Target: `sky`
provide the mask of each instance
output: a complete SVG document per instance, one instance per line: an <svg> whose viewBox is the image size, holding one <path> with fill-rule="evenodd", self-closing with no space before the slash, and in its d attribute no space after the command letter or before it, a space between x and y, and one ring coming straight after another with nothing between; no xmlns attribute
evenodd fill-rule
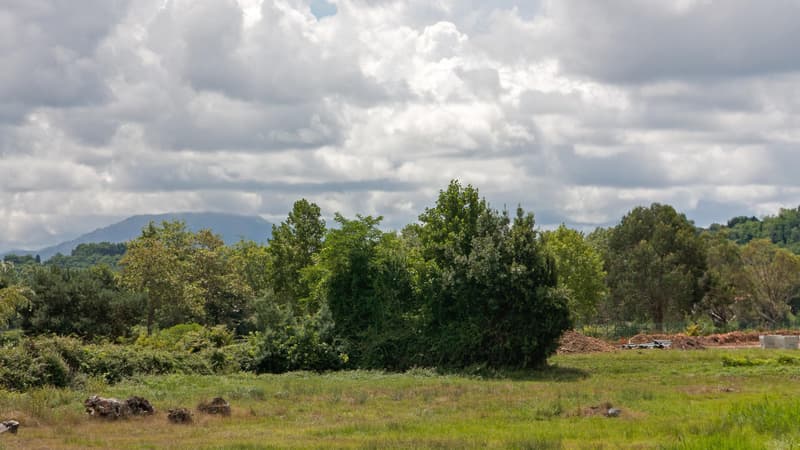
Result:
<svg viewBox="0 0 800 450"><path fill-rule="evenodd" d="M667 202L702 226L740 215L764 216L800 204L800 53L799 1L789 0L677 0L673 1L615 0L328 0L4 0L0 5L0 239L0 249L43 247L135 214L187 211L216 211L261 216L275 223L284 219L294 201L303 197L320 205L325 216L383 215L385 228L396 229L415 220L452 178L476 186L495 209L522 207L533 212L542 228L562 223L585 230L614 224L634 206Z"/></svg>

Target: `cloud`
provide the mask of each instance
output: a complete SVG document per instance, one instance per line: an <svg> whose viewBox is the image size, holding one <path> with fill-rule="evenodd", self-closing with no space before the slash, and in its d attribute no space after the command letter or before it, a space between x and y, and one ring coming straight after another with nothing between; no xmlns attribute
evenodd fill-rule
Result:
<svg viewBox="0 0 800 450"><path fill-rule="evenodd" d="M339 0L327 2L294 0L106 0L75 3L43 0L4 2L0 14L0 144L0 247L38 247L133 214L209 210L256 214L279 221L301 196L319 203L325 213L384 215L387 228L398 228L415 219L452 177L477 186L496 208L521 206L533 210L543 227L563 222L584 228L612 224L633 206L656 201L673 204L703 225L741 214L765 214L800 203L795 173L800 137L800 61L795 56L797 2L684 0L671 3L632 2L420 0Z"/></svg>

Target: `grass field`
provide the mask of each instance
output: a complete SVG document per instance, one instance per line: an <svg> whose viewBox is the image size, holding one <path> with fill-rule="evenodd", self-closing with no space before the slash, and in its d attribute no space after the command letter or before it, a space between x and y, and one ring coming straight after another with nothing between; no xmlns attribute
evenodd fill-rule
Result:
<svg viewBox="0 0 800 450"><path fill-rule="evenodd" d="M324 374L294 373L281 375L173 376L142 377L111 386L97 380L87 380L85 388L73 390L43 389L23 394L0 392L0 419L14 417L22 422L18 435L0 434L0 448L55 449L113 448L117 449L206 448L246 449L273 448L506 448L535 449L576 448L678 448L695 449L772 448L779 449L800 448L800 364L790 351L734 350L713 349L689 351L637 351L552 357L549 370L482 377L463 375L438 375L428 370L414 370L403 374L357 371ZM136 395L147 397L159 411L153 416L112 422L92 419L83 414L82 401L92 393L120 398ZM232 417L203 416L195 411L195 422L187 426L168 423L165 410L180 406L194 409L199 402L219 395L229 400L233 407ZM616 419L592 414L591 407L609 403L623 412Z"/></svg>

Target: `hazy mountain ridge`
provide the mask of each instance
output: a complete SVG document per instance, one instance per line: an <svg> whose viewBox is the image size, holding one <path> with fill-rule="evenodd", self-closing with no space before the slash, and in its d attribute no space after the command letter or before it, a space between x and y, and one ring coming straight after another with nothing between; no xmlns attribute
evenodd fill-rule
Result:
<svg viewBox="0 0 800 450"><path fill-rule="evenodd" d="M159 224L163 221L181 220L185 222L188 229L194 231L207 228L222 236L226 244L233 244L241 239L265 242L271 234L271 223L257 216L248 216L222 213L193 212L189 213L175 213L134 215L114 224L89 232L71 240L37 250L15 250L4 252L4 254L31 255L39 254L42 260L46 260L58 253L69 255L76 246L83 243L102 242L126 242L140 235L142 228L152 221Z"/></svg>

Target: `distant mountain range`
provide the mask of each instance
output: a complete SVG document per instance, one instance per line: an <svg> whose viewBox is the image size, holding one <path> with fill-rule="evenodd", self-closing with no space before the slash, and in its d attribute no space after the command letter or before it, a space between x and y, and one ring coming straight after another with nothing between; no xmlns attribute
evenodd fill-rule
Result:
<svg viewBox="0 0 800 450"><path fill-rule="evenodd" d="M220 213L168 213L155 215L138 215L130 217L119 222L93 231L80 236L72 240L38 250L17 250L5 252L5 254L30 255L39 255L43 261L48 259L58 253L69 255L76 246L83 243L112 242L125 242L135 238L141 234L142 228L152 221L158 224L165 221L181 220L185 222L188 229L195 232L201 229L210 229L216 234L220 234L226 244L233 244L242 239L263 243L271 236L271 224L258 216L248 216Z"/></svg>

